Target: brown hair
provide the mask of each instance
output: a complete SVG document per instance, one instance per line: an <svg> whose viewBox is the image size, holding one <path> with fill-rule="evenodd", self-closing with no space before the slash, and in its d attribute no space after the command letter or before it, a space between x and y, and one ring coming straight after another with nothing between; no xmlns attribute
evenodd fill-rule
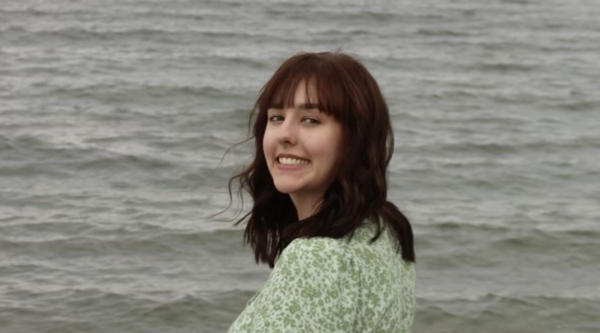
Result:
<svg viewBox="0 0 600 333"><path fill-rule="evenodd" d="M299 237L323 237L340 238L352 234L368 217L377 222L377 232L372 241L376 240L381 234L385 222L397 236L399 249L404 260L415 262L412 230L408 220L393 203L387 201L387 189L386 170L393 153L394 143L388 108L376 81L362 64L352 57L341 53L303 53L293 56L284 62L262 89L251 115L250 120L254 119L253 136L255 143L254 159L248 167L231 178L229 182L230 194L232 182L238 178L241 190L246 189L253 198L254 204L251 211L240 219L236 225L249 218L245 229L244 240L251 245L257 262L264 262L273 267L276 258L291 241ZM289 195L278 192L269 172L263 149L263 140L267 122L267 109L275 105L280 107L293 105L294 94L299 84L315 84L317 105L320 111L332 116L343 125L343 160L337 161L335 178L326 192L319 210L316 214L302 221L298 221L297 213Z"/></svg>

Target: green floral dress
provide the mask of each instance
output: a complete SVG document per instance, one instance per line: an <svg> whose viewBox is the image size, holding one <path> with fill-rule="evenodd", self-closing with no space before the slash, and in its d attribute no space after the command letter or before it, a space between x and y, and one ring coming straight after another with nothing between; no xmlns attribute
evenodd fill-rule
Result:
<svg viewBox="0 0 600 333"><path fill-rule="evenodd" d="M294 240L283 252L276 264L267 282L259 292L251 298L246 307L230 328L229 333L236 333L317 332L321 333L338 332L342 333L355 332L390 332L399 333L410 332L414 314L415 294L415 276L414 265L403 260L396 250L396 239L387 229L372 245L369 241L375 233L371 223L365 223L355 234L351 240L326 238L303 238Z"/></svg>

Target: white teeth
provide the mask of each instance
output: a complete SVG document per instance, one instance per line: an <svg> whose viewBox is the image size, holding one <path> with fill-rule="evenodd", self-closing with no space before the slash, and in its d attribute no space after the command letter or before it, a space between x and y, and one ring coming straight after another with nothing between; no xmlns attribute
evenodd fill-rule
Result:
<svg viewBox="0 0 600 333"><path fill-rule="evenodd" d="M308 161L299 159L283 157L281 157L278 159L279 163L280 163L284 165L303 165L308 164Z"/></svg>

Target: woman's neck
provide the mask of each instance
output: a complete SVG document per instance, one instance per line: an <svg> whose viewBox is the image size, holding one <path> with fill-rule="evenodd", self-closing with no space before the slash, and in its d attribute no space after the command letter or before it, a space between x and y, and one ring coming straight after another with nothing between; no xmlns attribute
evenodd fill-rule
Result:
<svg viewBox="0 0 600 333"><path fill-rule="evenodd" d="M299 221L306 219L312 216L319 211L323 200L322 196L301 196L290 194L290 197L296 209Z"/></svg>

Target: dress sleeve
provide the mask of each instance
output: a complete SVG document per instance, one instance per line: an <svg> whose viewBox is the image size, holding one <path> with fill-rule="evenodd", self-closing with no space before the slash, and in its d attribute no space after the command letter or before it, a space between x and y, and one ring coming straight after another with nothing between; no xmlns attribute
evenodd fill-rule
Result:
<svg viewBox="0 0 600 333"><path fill-rule="evenodd" d="M246 308L230 328L229 333L253 332L270 333L288 332L293 333L319 332L323 333L336 332L352 332L357 308L357 302L360 280L352 259L339 241L315 238L294 240L284 251L264 287L249 303Z"/></svg>

